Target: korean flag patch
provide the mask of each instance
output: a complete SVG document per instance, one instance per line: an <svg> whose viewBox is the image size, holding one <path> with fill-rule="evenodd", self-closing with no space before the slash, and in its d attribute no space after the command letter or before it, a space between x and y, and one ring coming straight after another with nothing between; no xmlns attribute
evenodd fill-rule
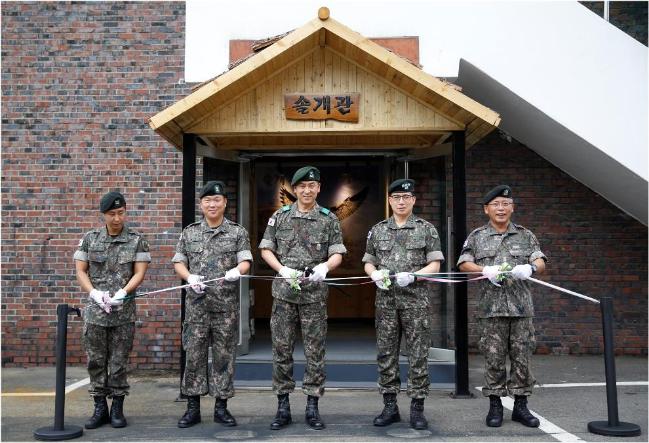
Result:
<svg viewBox="0 0 649 443"><path fill-rule="evenodd" d="M268 226L274 226L275 224L275 219L271 217L272 218L269 218L268 222Z"/></svg>

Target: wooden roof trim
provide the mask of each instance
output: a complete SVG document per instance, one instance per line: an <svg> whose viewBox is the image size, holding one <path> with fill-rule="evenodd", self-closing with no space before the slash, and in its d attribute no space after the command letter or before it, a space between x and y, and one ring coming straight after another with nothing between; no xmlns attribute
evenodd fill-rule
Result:
<svg viewBox="0 0 649 443"><path fill-rule="evenodd" d="M501 120L499 114L475 101L444 82L414 66L396 55L365 37L333 19L329 18L322 23L325 28L385 64L396 69L409 77L413 80L425 86L434 92L472 113L493 126L498 126Z"/></svg>
<svg viewBox="0 0 649 443"><path fill-rule="evenodd" d="M274 44L245 61L233 69L214 79L184 98L149 119L149 126L155 130L166 124L198 104L208 99L229 85L244 77L249 73L261 67L265 64L322 28L322 22L316 18L281 39Z"/></svg>

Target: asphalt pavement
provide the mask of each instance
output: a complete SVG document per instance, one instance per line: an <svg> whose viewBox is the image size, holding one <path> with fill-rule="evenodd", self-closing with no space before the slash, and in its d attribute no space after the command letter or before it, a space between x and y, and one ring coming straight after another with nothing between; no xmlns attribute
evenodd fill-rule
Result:
<svg viewBox="0 0 649 443"><path fill-rule="evenodd" d="M616 357L619 419L639 425L643 431L639 437L622 438L598 436L587 431L589 421L607 419L603 356L535 356L533 361L538 387L529 402L530 409L542 418L541 428L527 428L510 420L511 410L506 410L502 428L487 428L484 423L489 403L476 388L483 383L482 356L472 355L470 359L470 385L475 397L467 399L453 399L448 390L433 390L425 404L425 414L431 427L426 431L413 431L408 424L409 398L402 392L398 399L403 422L383 428L372 426L372 419L383 407L377 389L329 389L320 403L320 412L327 426L323 431L310 430L304 423L305 396L298 390L290 396L293 424L279 431L270 431L269 425L275 413L276 398L269 388L238 388L236 396L228 402L229 409L239 422L236 428L226 428L212 421L213 398L202 397L202 424L181 430L175 425L185 410L185 403L178 400L178 378L176 374L156 374L137 372L130 375L131 393L126 399L124 409L129 424L126 428L115 429L107 425L95 430L85 430L79 441L194 441L217 440L234 441L257 440L294 441L378 441L412 440L429 441L636 441L647 441L647 357ZM34 441L33 433L37 428L53 425L55 368L6 368L2 370L1 441ZM84 367L68 367L65 424L82 426L92 412L92 401L87 392L87 374Z"/></svg>

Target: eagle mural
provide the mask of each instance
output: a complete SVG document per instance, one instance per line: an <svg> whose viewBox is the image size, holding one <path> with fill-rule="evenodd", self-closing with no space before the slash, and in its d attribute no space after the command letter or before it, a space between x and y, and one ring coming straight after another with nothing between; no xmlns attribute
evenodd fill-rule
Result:
<svg viewBox="0 0 649 443"><path fill-rule="evenodd" d="M347 198L335 206L329 208L338 218L341 221L355 213L366 199L369 191L369 187L364 187L363 189L354 195ZM292 193L283 186L280 189L280 200L282 205L289 205L295 202L297 199Z"/></svg>

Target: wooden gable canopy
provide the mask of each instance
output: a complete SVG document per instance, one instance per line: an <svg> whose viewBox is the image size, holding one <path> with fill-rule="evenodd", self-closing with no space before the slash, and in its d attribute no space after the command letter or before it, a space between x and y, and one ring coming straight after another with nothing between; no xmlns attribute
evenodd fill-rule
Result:
<svg viewBox="0 0 649 443"><path fill-rule="evenodd" d="M232 69L201 86L194 92L151 118L149 122L151 128L181 150L183 133L196 133L212 150L221 151L315 149L409 149L434 148L443 144L453 131L466 131L466 146L471 146L494 129L501 122L498 114L463 94L453 85L428 74L412 64L329 17L327 8L321 8L319 17L307 23ZM284 115L284 95L299 93L348 93L360 93L360 117L358 122L287 120Z"/></svg>

